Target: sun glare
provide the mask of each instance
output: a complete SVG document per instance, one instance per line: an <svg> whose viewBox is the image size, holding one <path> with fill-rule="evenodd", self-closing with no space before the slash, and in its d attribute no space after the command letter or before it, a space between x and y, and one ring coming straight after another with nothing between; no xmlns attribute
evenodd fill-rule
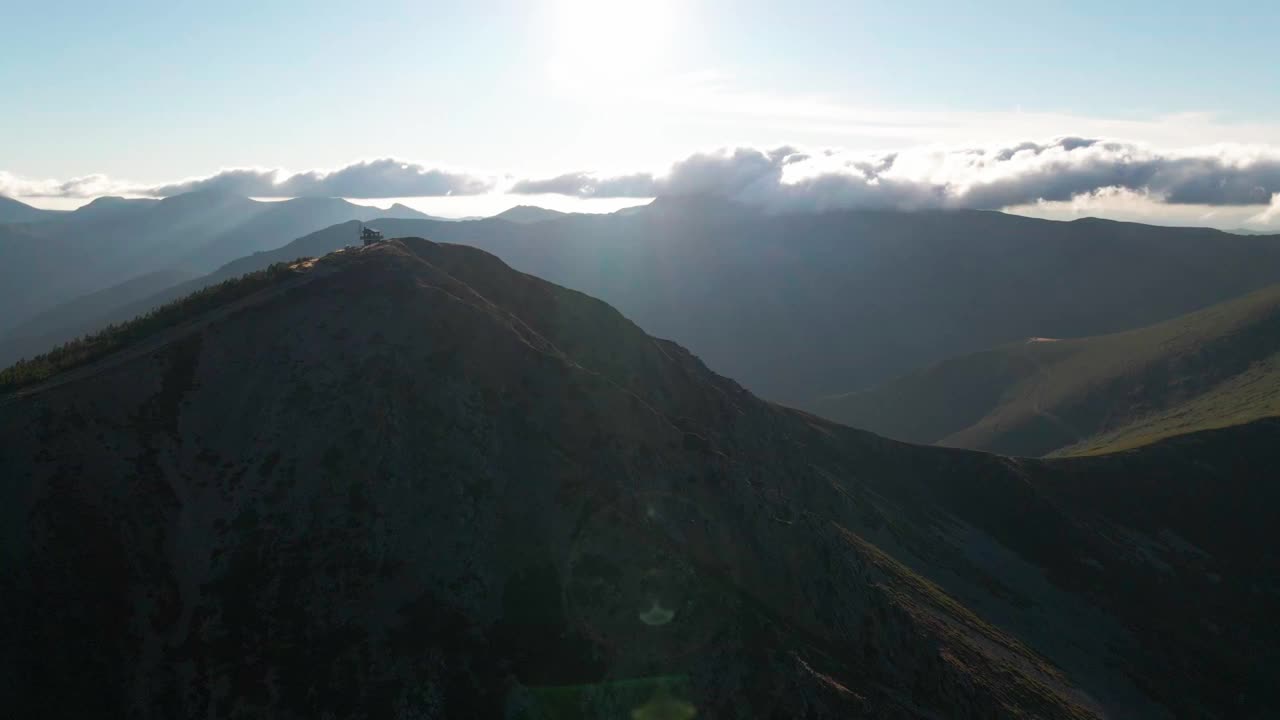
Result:
<svg viewBox="0 0 1280 720"><path fill-rule="evenodd" d="M676 23L675 4L670 0L559 0L556 9L556 23L551 68L554 79L569 87L590 87L603 82L620 81L634 82L651 77L662 67L671 47L671 39Z"/></svg>

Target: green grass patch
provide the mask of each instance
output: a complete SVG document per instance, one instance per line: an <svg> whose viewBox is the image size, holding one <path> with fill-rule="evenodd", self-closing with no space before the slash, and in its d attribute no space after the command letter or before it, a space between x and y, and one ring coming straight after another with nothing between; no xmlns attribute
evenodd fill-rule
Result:
<svg viewBox="0 0 1280 720"><path fill-rule="evenodd" d="M1249 370L1221 384L1209 392L1170 410L1144 418L1116 431L1104 434L1055 452L1054 456L1075 455L1095 455L1132 449L1171 437L1187 433L1233 426L1280 415L1280 356L1273 356L1252 366Z"/></svg>

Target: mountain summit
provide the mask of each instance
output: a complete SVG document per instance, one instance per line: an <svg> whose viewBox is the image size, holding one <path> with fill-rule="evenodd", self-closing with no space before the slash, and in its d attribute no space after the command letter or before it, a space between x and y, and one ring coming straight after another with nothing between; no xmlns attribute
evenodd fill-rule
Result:
<svg viewBox="0 0 1280 720"><path fill-rule="evenodd" d="M515 271L481 250L405 238L282 266L172 307L162 325L113 353L60 359L62 372L0 397L0 590L0 699L20 717L392 717L702 716L815 717L1023 717L1246 716L1277 701L1267 653L1276 646L1275 535L1267 510L1280 501L1269 471L1280 459L1280 423L1272 421L1182 438L1123 456L1043 462L900 444L761 401L674 343L650 337L603 302Z"/></svg>
<svg viewBox="0 0 1280 720"><path fill-rule="evenodd" d="M530 205L516 205L492 217L516 223L527 224L560 218L568 214L562 212Z"/></svg>

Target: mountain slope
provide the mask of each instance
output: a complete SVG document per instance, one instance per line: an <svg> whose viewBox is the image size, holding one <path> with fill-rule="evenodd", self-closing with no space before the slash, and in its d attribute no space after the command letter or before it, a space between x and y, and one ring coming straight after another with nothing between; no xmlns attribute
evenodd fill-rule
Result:
<svg viewBox="0 0 1280 720"><path fill-rule="evenodd" d="M0 253L7 261L0 269L0 334L44 311L64 313L82 296L124 285L141 286L158 271L206 274L242 256L279 247L296 238L337 223L355 219L368 220L386 215L418 219L428 217L400 204L386 210L351 203L337 198L301 198L278 202L263 202L219 192L194 192L158 200L102 198L79 209L37 225L0 227ZM121 306L103 306L96 314L77 316L75 325L86 327ZM27 328L19 333L27 337L54 336L56 328ZM138 299L119 294L130 303Z"/></svg>
<svg viewBox="0 0 1280 720"><path fill-rule="evenodd" d="M1041 462L903 445L760 401L671 342L653 339L602 302L519 273L475 249L404 239L302 263L232 304L182 319L139 344L0 400L0 553L0 632L16 641L0 647L0 699L9 707L57 716L542 717L549 703L568 702L585 716L645 716L661 703L709 716L1072 717L1250 716L1278 701L1264 667L1277 641L1274 533L1265 510L1280 499L1268 473L1280 423L1188 437L1125 456Z"/></svg>
<svg viewBox="0 0 1280 720"><path fill-rule="evenodd" d="M1080 443L1079 451L1132 447L1171 435L1250 421L1280 413L1280 286L1273 287L1153 326L1116 334L1064 341L1032 340L947 360L867 391L824 399L814 409L829 418L906 440L1022 455L1039 455Z"/></svg>
<svg viewBox="0 0 1280 720"><path fill-rule="evenodd" d="M108 325L129 320L150 310L152 305L134 313L134 305L169 289L181 286L195 279L192 273L174 269L150 272L97 292L91 293L37 314L8 331L0 334L0 366L8 365L20 358L33 356L74 338L95 332ZM122 308L128 308L121 313L114 312Z"/></svg>
<svg viewBox="0 0 1280 720"><path fill-rule="evenodd" d="M45 210L33 207L19 201L0 195L0 224L11 223L18 223L37 222L53 218L61 214L57 211Z"/></svg>

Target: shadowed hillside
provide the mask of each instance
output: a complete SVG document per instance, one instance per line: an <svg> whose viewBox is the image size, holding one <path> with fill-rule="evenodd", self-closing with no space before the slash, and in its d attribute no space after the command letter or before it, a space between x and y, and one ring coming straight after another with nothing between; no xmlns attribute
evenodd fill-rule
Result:
<svg viewBox="0 0 1280 720"><path fill-rule="evenodd" d="M291 267L287 276L0 400L0 540L0 635L0 702L30 716L537 717L567 702L582 716L644 716L660 706L711 717L1245 717L1273 705L1277 557L1267 509L1280 500L1270 479L1280 428L1275 422L1191 436L1123 456L1043 462L900 444L761 401L674 343L651 338L604 303L524 274L475 249L405 238Z"/></svg>
<svg viewBox="0 0 1280 720"><path fill-rule="evenodd" d="M947 360L867 391L828 398L815 405L821 414L842 422L906 440L1022 455L1040 455L1076 445L1067 452L1094 452L1138 446L1171 435L1231 425L1280 414L1280 285L1150 327L1122 333L1074 340L1033 339Z"/></svg>

